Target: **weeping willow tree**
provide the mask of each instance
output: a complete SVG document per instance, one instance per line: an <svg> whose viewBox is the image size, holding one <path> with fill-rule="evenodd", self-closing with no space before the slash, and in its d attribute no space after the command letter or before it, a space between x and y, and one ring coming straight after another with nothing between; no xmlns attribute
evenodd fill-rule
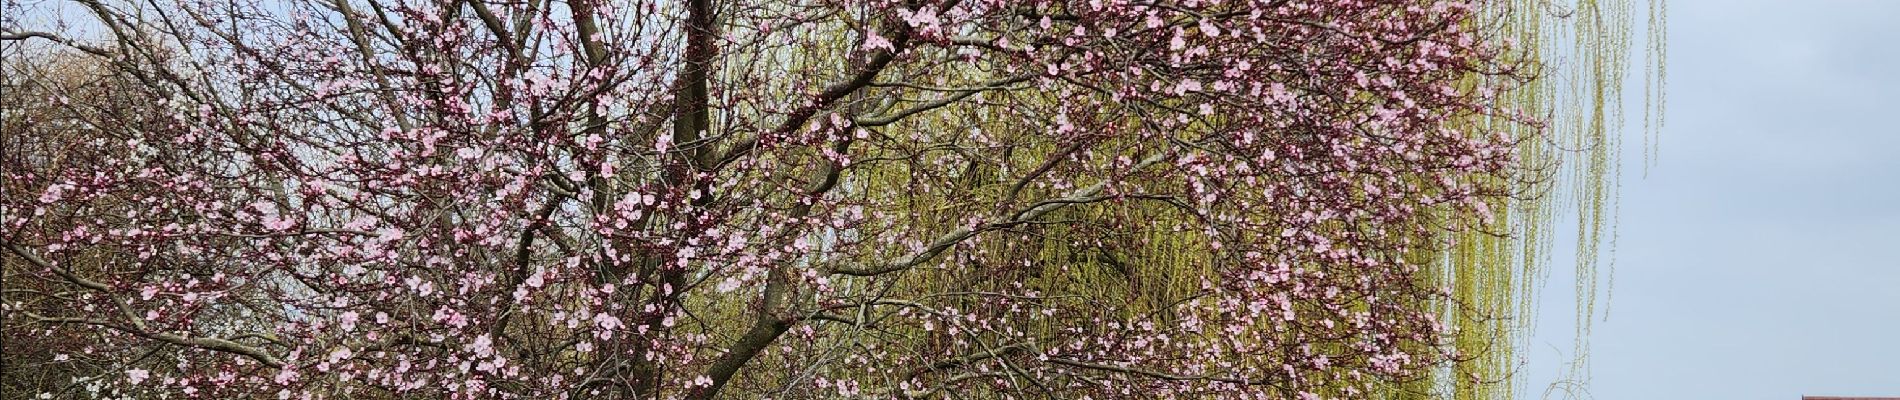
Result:
<svg viewBox="0 0 1900 400"><path fill-rule="evenodd" d="M1619 181L1623 176L1623 157L1629 72L1642 73L1643 167L1653 165L1663 119L1666 48L1666 1L1506 1L1491 8L1481 23L1494 24L1504 37L1522 47L1515 56L1540 68L1540 77L1510 94L1507 101L1525 112L1543 117L1544 125L1524 126L1497 120L1470 121L1538 139L1521 141L1518 151L1526 168L1521 174L1505 178L1520 195L1492 204L1500 213L1496 230L1462 234L1457 246L1440 255L1447 270L1440 276L1462 302L1446 303L1444 310L1460 329L1455 341L1460 352L1477 355L1476 361L1449 367L1441 381L1457 399L1516 398L1524 385L1549 385L1530 393L1542 397L1587 395L1590 330L1596 320L1607 316L1607 295L1612 277ZM1574 278L1575 322L1574 340L1561 382L1525 382L1516 380L1524 359L1518 350L1527 348L1543 283L1555 271ZM1574 259L1552 262L1553 246L1566 239L1572 240ZM1634 68L1632 50L1644 61L1642 69ZM1475 314L1457 307L1481 310Z"/></svg>

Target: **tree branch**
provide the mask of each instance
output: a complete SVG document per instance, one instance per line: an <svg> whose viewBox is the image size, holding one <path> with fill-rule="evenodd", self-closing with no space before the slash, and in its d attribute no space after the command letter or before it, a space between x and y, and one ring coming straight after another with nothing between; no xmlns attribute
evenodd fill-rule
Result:
<svg viewBox="0 0 1900 400"><path fill-rule="evenodd" d="M963 90L935 101L922 104L903 110L880 116L854 119L853 123L861 127L875 127L891 124L913 115L952 104L984 91L1004 89L1004 86L1029 80L1035 75L1021 75L986 83L982 87Z"/></svg>
<svg viewBox="0 0 1900 400"><path fill-rule="evenodd" d="M109 285L83 278L69 272L61 270L51 263L12 243L8 243L6 248L34 265L51 270L78 285L102 292L117 302L122 314L126 315L133 325L129 327L98 319L69 317L48 317L21 311L36 321L50 323L73 323L100 326L176 345L237 354L242 355L274 368L281 368L284 364L278 359L263 349L234 342L230 340L214 338L194 338L167 333L150 331L135 317L123 300L114 296Z"/></svg>
<svg viewBox="0 0 1900 400"><path fill-rule="evenodd" d="M907 269L931 260L955 245L979 233L1023 224L1070 205L1103 201L1113 197L1100 195L1111 181L1106 179L1093 185L1075 190L1062 197L1042 201L1013 213L1011 218L1004 221L980 225L974 228L960 228L940 236L923 250L898 258L892 262L880 264L839 266L829 269L827 273L854 276L875 276ZM1139 170L1165 159L1168 153L1162 152L1146 158L1132 167L1130 171Z"/></svg>
<svg viewBox="0 0 1900 400"><path fill-rule="evenodd" d="M762 136L768 137L785 135L799 128L819 111L830 107L837 101L854 92L871 84L875 79L896 57L907 49L912 39L909 29L898 23L899 28L887 33L892 44L891 50L877 54L861 69L848 80L830 85L810 100L809 104L795 110L778 126L770 131L768 135L756 135L736 143L721 156L711 167L717 169L737 160L757 147Z"/></svg>

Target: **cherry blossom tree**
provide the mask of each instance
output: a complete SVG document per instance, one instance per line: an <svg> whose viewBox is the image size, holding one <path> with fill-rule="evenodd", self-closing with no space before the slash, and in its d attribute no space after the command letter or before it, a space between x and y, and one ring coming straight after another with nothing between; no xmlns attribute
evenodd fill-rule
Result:
<svg viewBox="0 0 1900 400"><path fill-rule="evenodd" d="M3 206L7 369L58 370L62 379L7 383L9 391L65 397L310 398L1354 398L1439 390L1446 369L1484 356L1454 342L1463 323L1504 319L1447 285L1459 237L1512 237L1509 206L1538 198L1523 187L1543 176L1519 155L1552 139L1539 108L1514 101L1544 71L1533 45L1515 45L1497 16L1545 11L1500 1L813 0L809 1L376 0L123 2L79 0L63 7L88 16L97 38L9 19L0 38L43 56L8 64Z"/></svg>

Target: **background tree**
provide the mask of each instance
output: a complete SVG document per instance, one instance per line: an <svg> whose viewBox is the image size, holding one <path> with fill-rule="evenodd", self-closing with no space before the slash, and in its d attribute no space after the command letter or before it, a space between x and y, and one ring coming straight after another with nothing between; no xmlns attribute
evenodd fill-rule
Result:
<svg viewBox="0 0 1900 400"><path fill-rule="evenodd" d="M1210 1L815 1L803 2L385 1L120 3L77 0L106 37L78 38L10 20L0 39L49 42L90 58L100 71L69 74L120 83L79 104L59 90L9 92L9 119L6 164L7 330L31 341L76 344L79 356L32 357L34 365L84 364L81 382L23 381L8 387L67 396L354 397L924 398L929 396L1099 398L1298 398L1475 393L1497 381L1495 352L1465 329L1498 338L1511 311L1482 265L1513 281L1523 226L1497 218L1544 212L1536 190L1568 141L1603 142L1605 128L1579 133L1544 127L1554 121L1538 81L1543 53L1507 40L1557 12L1508 2ZM1624 32L1585 2L1584 48L1618 45ZM1470 254L1498 255L1481 262L1446 261ZM1621 57L1585 58L1620 68Z"/></svg>

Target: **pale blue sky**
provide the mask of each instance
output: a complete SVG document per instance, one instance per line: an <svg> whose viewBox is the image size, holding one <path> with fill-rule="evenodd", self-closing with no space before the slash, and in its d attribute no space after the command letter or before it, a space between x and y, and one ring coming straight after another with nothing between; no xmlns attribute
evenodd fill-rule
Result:
<svg viewBox="0 0 1900 400"><path fill-rule="evenodd" d="M1640 168L1640 127L1630 127L1614 293L1609 318L1596 326L1589 397L1596 399L1798 399L1802 395L1900 395L1900 1L1863 0L1789 1L1675 0L1669 2L1669 123L1662 138L1660 163L1643 179ZM1537 399L1568 358L1572 313L1568 278L1554 273L1545 292L1538 336L1533 339L1522 398Z"/></svg>

